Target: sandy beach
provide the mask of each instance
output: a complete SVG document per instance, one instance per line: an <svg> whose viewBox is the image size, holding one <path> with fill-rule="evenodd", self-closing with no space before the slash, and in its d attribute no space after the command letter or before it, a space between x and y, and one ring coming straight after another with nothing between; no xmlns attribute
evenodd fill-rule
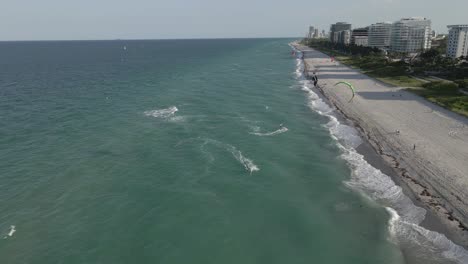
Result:
<svg viewBox="0 0 468 264"><path fill-rule="evenodd" d="M328 56L313 49L295 44L297 49L305 52L304 60L306 68L306 74L311 75L315 70L319 79L320 92L342 113L345 118L352 121L373 148L376 153L382 157L384 166L392 167L394 181L402 186L417 205L425 208L429 212L423 225L430 229L444 233L456 243L468 248L468 165L468 119L438 106L401 88L388 85L371 78L354 69L337 62L332 62ZM351 91L345 87L335 86L338 81L348 81L356 87L356 96L350 103Z"/></svg>

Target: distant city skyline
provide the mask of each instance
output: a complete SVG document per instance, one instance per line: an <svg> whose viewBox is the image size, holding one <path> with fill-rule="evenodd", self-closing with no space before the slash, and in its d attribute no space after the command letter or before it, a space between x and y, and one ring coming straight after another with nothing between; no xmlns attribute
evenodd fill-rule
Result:
<svg viewBox="0 0 468 264"><path fill-rule="evenodd" d="M3 2L0 11L0 40L82 40L105 39L172 39L197 38L303 37L307 32L309 26L328 31L331 24L341 20L350 23L356 28L379 22L388 21L393 22L405 17L426 17L432 20L432 28L441 33L448 33L447 25L468 23L466 12L468 8L468 0L450 0L451 8L447 8L447 2L430 0L358 0L351 2L343 0L336 0L332 2L307 0L279 1L258 0L254 1L241 0L235 1L209 0L187 1L180 0L164 1L138 0L134 1L114 0L93 1L89 0L74 1L48 0L38 1L27 0Z"/></svg>

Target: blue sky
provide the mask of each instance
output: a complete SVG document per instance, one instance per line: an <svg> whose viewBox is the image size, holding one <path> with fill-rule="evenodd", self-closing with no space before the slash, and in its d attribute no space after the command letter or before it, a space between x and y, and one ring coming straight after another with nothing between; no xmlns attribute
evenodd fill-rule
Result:
<svg viewBox="0 0 468 264"><path fill-rule="evenodd" d="M433 28L440 32L446 32L446 24L468 24L468 0L448 0L444 1L424 0L337 0L330 1L300 0L279 1L275 0L179 0L62 0L0 0L0 40L115 39L217 38L234 37L295 37L305 35L309 24L328 30L330 24L340 20L352 23L354 27L363 26L380 21L395 21L402 17L415 16L429 17L433 22Z"/></svg>

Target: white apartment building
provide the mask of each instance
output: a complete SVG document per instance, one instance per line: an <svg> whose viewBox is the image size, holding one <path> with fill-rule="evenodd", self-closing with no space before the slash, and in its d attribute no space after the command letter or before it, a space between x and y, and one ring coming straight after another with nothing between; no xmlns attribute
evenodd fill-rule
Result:
<svg viewBox="0 0 468 264"><path fill-rule="evenodd" d="M319 32L318 28L315 28L313 38L319 38Z"/></svg>
<svg viewBox="0 0 468 264"><path fill-rule="evenodd" d="M349 45L351 40L351 30L346 30L339 32L339 40L338 42L342 44Z"/></svg>
<svg viewBox="0 0 468 264"><path fill-rule="evenodd" d="M388 49L390 45L391 36L392 28L392 23L388 22L383 22L379 23L373 24L369 26L368 39L368 46L383 49Z"/></svg>
<svg viewBox="0 0 468 264"><path fill-rule="evenodd" d="M354 44L358 46L362 46L367 47L368 45L368 36L355 36L354 38L353 36L354 42Z"/></svg>
<svg viewBox="0 0 468 264"><path fill-rule="evenodd" d="M449 25L449 34L447 42L447 56L453 58L458 58L462 56L468 56L468 25Z"/></svg>
<svg viewBox="0 0 468 264"><path fill-rule="evenodd" d="M368 46L368 34L369 28L367 27L363 28L359 28L352 30L351 35L351 39L350 44L356 45L359 46Z"/></svg>
<svg viewBox="0 0 468 264"><path fill-rule="evenodd" d="M331 25L330 28L330 40L335 43L339 42L340 36L340 34L335 34L342 31L351 30L351 24L344 22L338 22L336 23ZM341 43L343 43L342 41Z"/></svg>
<svg viewBox="0 0 468 264"><path fill-rule="evenodd" d="M311 26L310 25L309 30L307 37L309 39L313 38L314 32L314 28L315 27Z"/></svg>
<svg viewBox="0 0 468 264"><path fill-rule="evenodd" d="M426 50L431 48L431 21L425 18L412 17L414 18L404 18L394 23L393 22L391 34L390 49L393 51L407 53L416 53L421 51Z"/></svg>

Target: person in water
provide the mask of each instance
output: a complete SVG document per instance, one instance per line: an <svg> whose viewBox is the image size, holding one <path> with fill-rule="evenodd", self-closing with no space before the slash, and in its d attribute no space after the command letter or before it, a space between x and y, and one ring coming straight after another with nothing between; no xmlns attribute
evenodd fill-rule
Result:
<svg viewBox="0 0 468 264"><path fill-rule="evenodd" d="M312 78L313 83L314 81L314 87L317 87L318 79L318 78L315 72L314 71Z"/></svg>

